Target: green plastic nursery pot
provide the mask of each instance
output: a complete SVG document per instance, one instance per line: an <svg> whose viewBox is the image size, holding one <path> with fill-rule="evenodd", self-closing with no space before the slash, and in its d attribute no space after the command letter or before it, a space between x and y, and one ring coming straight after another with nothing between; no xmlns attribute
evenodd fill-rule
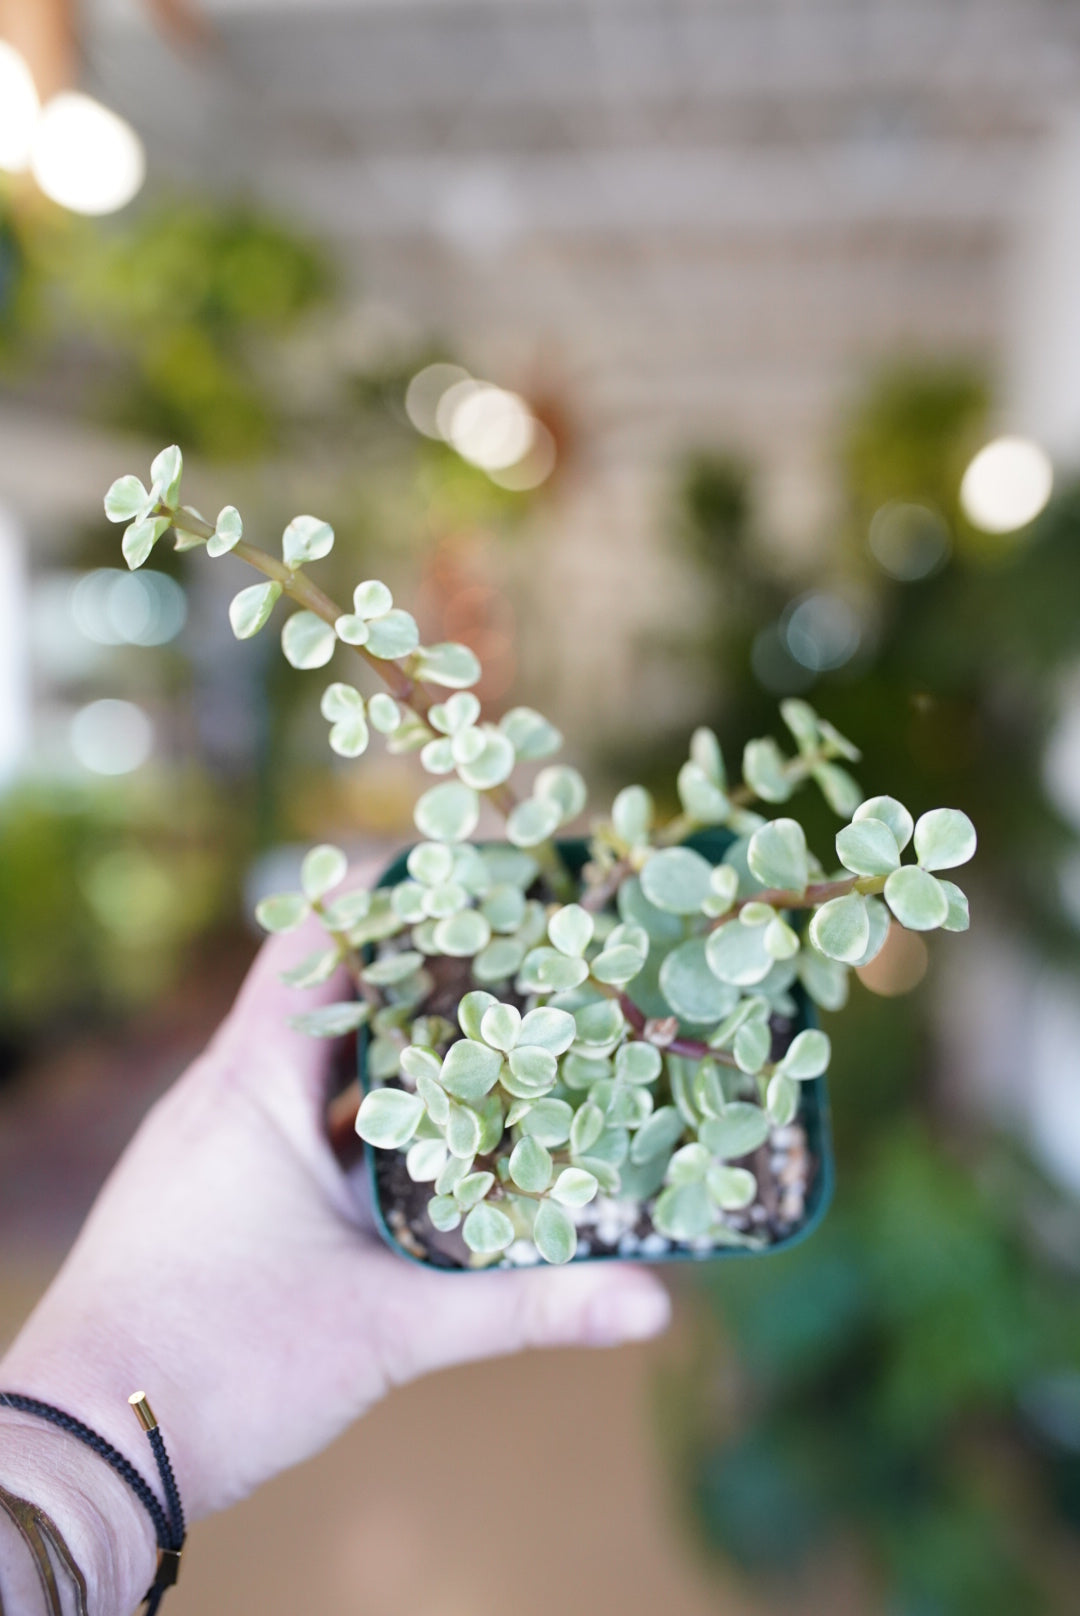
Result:
<svg viewBox="0 0 1080 1616"><path fill-rule="evenodd" d="M810 1165L802 1218L787 1233L764 1246L713 1246L705 1249L669 1241L664 1252L651 1250L647 1241L633 1250L579 1250L572 1262L642 1261L654 1262L719 1261L767 1256L788 1249L806 1239L822 1221L832 1197L835 1172L827 1084L823 1077L800 1083L800 1107L795 1121L804 1129ZM450 1272L471 1273L483 1271L434 1247L423 1248L410 1232L403 1241L392 1226L401 1212L389 1190L390 1168L395 1161L404 1175L404 1153L364 1144L375 1221L383 1239L399 1255L422 1266ZM728 832L717 830L691 836L686 843L714 862L719 862L733 838ZM578 876L588 859L588 842L583 838L560 840L557 845L565 864ZM798 1010L791 1026L792 1034L818 1025L814 1006L799 985L793 991ZM393 885L406 878L407 848L388 866L379 879L378 886ZM358 1040L359 1085L363 1094L368 1092L366 1029L362 1030ZM506 1259L494 1266L515 1266Z"/></svg>

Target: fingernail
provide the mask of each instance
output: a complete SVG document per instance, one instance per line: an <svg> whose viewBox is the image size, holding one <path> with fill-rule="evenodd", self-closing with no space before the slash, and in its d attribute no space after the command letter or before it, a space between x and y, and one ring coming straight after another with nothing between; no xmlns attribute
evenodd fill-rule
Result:
<svg viewBox="0 0 1080 1616"><path fill-rule="evenodd" d="M632 1290L613 1290L594 1297L588 1311L588 1338L593 1344L604 1346L651 1338L664 1330L670 1321L670 1303L666 1292L659 1288L636 1288Z"/></svg>

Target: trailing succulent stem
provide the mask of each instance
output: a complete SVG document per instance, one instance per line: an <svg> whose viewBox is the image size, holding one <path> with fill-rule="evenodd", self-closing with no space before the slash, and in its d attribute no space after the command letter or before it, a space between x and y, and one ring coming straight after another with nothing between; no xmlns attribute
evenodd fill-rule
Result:
<svg viewBox="0 0 1080 1616"><path fill-rule="evenodd" d="M780 704L795 750L788 756L770 736L747 743L739 782L732 786L714 733L698 729L676 783L682 810L663 827L644 787L628 785L592 828L587 864L575 883L553 838L586 810L586 785L576 769L547 762L563 744L556 727L532 708L516 707L491 724L473 692L481 665L462 644L421 645L417 624L377 579L357 584L350 611L330 599L304 570L332 550L333 529L313 516L297 516L284 531L281 559L244 538L240 513L227 506L212 524L180 502L181 451L171 447L154 459L149 490L135 476L118 479L105 498L106 515L126 524L123 555L136 568L171 527L178 548L237 555L264 578L234 597L229 618L239 639L260 632L283 596L296 606L282 628L282 652L296 669L319 670L346 646L385 687L368 696L343 679L327 684L320 704L334 752L358 758L379 732L392 752L414 752L436 782L420 795L413 816L422 840L409 853L403 879L371 892L348 890L345 853L324 844L303 861L300 890L264 898L257 913L268 931L288 931L314 915L326 941L285 977L295 989L314 988L346 966L357 996L296 1015L293 1025L323 1038L365 1029L368 1087L355 1126L368 1145L403 1154L409 1180L430 1187L426 1216L433 1235L458 1237L474 1266L497 1262L518 1247L560 1264L578 1253L578 1228L599 1196L645 1207L659 1236L697 1248L754 1242L738 1219L760 1187L747 1162L799 1116L801 1084L824 1075L831 1053L826 1034L798 1023L800 995L831 1011L843 1007L850 969L870 963L895 925L919 931L967 929L966 896L940 874L972 858L976 832L963 812L934 808L917 820L891 796L864 797L844 764L858 759L857 749L801 700ZM801 823L774 811L813 782L843 823L834 841L840 870L830 875L809 849ZM483 797L503 816L506 842L474 846ZM527 788L514 784L520 764L543 764Z"/></svg>

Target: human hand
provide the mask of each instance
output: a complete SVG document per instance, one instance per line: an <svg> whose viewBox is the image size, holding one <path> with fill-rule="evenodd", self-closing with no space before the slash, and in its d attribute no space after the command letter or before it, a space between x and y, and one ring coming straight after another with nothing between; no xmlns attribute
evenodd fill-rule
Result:
<svg viewBox="0 0 1080 1616"><path fill-rule="evenodd" d="M189 1518L195 1519L240 1499L270 1476L320 1450L391 1386L440 1367L532 1346L613 1344L654 1335L668 1322L667 1293L649 1272L627 1265L588 1265L459 1276L424 1270L395 1256L377 1236L358 1173L344 1174L323 1131L332 1049L287 1028L295 993L279 984L278 973L311 950L312 936L305 928L264 945L231 1012L206 1051L152 1109L104 1187L60 1273L0 1366L0 1386L57 1404L94 1427L144 1468L147 1460L126 1397L144 1388L163 1428ZM326 999L344 996L342 980L321 990Z"/></svg>

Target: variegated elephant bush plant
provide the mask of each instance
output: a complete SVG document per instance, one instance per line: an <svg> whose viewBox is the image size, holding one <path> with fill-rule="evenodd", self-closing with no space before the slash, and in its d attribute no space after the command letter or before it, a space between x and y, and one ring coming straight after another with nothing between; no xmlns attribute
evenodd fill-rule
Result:
<svg viewBox="0 0 1080 1616"><path fill-rule="evenodd" d="M294 1026L327 1038L365 1029L367 1088L355 1120L358 1134L391 1162L423 1216L412 1223L408 1248L454 1250L471 1267L518 1259L565 1263L581 1253L600 1206L631 1208L631 1221L654 1232L640 1249L768 1244L776 1230L750 1217L775 1147L798 1123L801 1085L827 1072L829 1037L799 1020L805 998L833 1012L845 1004L849 971L875 958L894 923L916 931L967 929L968 903L961 889L940 875L974 855L975 830L963 812L935 807L917 819L892 796L863 797L846 766L858 751L800 699L780 704L793 751L766 737L745 746L740 784L731 783L715 734L699 728L676 781L681 813L658 825L649 792L630 784L592 824L586 860L575 875L556 836L586 811L586 785L576 769L549 761L562 746L559 731L534 709L517 707L489 723L473 691L482 668L463 644L421 645L416 622L375 579L357 584L349 611L327 598L307 570L333 548L334 532L323 520L299 515L285 529L280 557L249 543L233 506L210 522L180 500L181 453L173 446L153 461L150 488L125 475L106 494L106 515L125 524L123 556L138 568L170 528L178 548L241 557L263 576L229 607L234 634L247 639L265 627L282 595L296 605L280 635L284 656L296 669L321 670L343 649L384 688L368 695L346 678L327 683L320 704L334 752L356 759L377 731L392 753L414 752L435 781L415 803L418 835L400 880L371 891L349 889L345 853L325 844L306 855L299 889L263 899L257 917L272 932L318 917L326 941L287 976L297 990L325 983L346 966L356 996L295 1015ZM817 786L842 822L827 870L784 805L806 784ZM473 844L485 798L505 821L505 842Z"/></svg>

